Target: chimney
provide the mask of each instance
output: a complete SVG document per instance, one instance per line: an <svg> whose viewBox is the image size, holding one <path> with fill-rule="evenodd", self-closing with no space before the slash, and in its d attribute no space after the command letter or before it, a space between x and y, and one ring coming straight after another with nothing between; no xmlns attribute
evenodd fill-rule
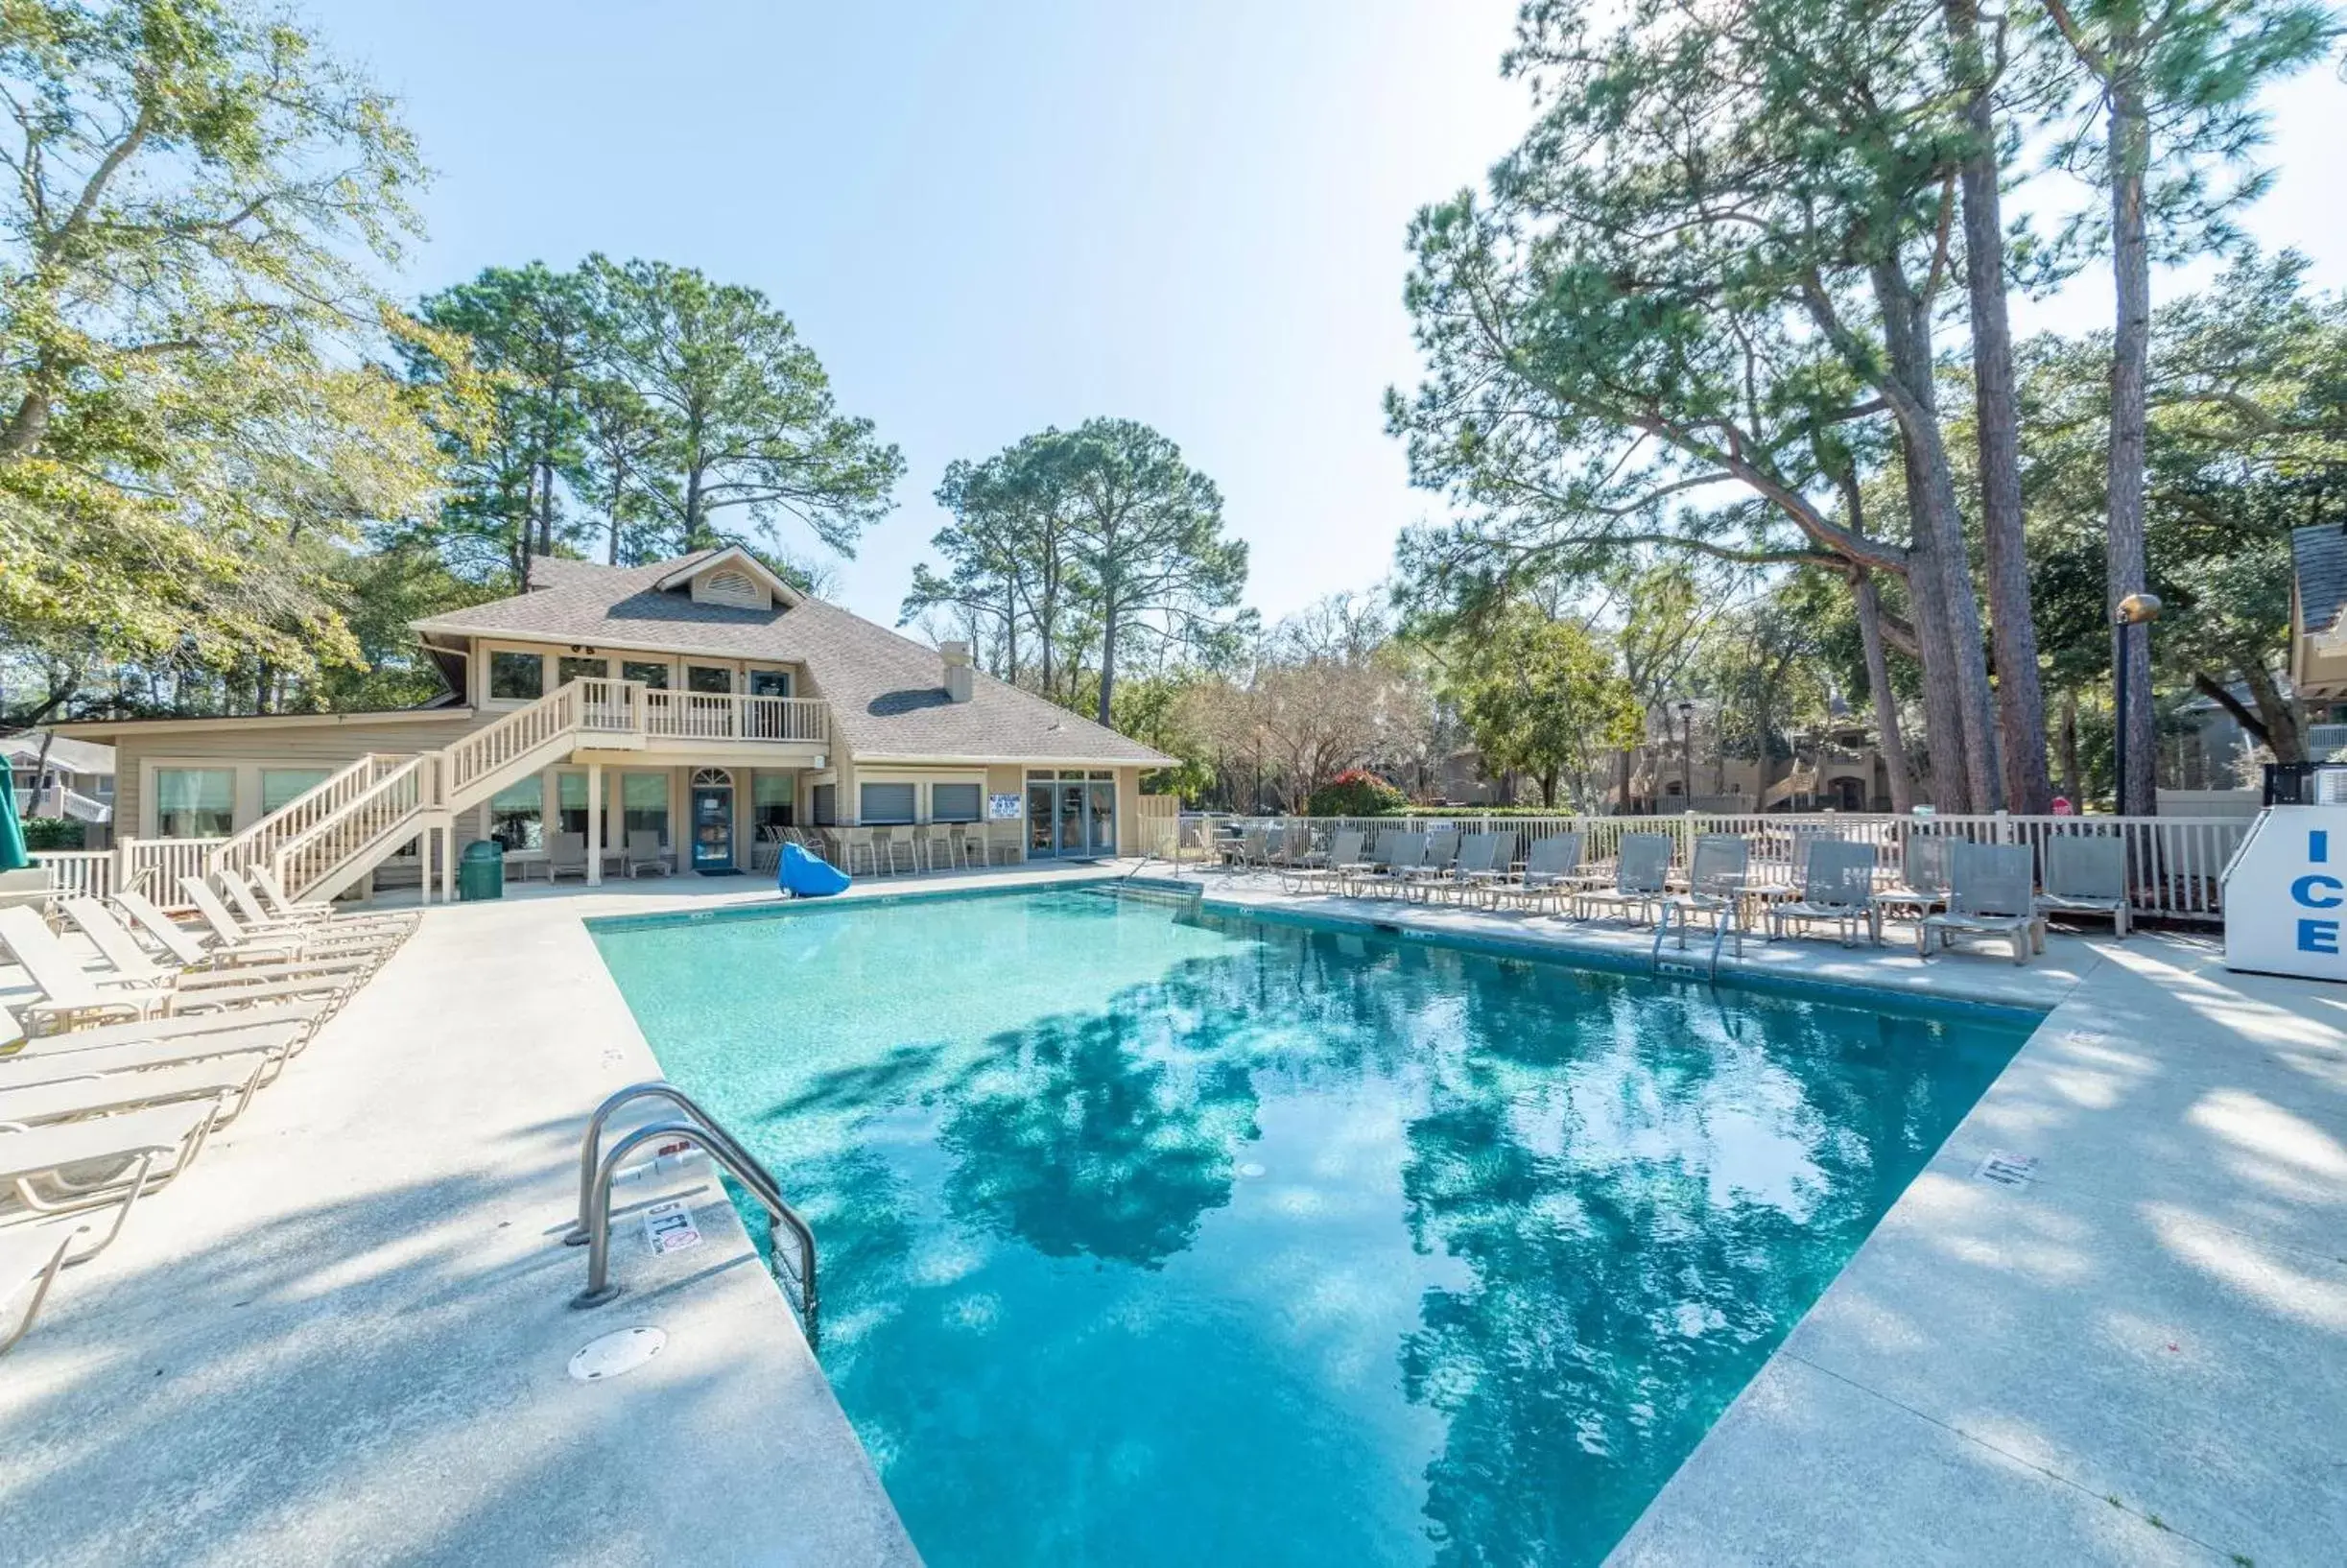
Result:
<svg viewBox="0 0 2347 1568"><path fill-rule="evenodd" d="M953 640L941 643L939 649L944 668L944 688L951 702L960 703L970 701L973 694L973 674L968 644L964 641Z"/></svg>

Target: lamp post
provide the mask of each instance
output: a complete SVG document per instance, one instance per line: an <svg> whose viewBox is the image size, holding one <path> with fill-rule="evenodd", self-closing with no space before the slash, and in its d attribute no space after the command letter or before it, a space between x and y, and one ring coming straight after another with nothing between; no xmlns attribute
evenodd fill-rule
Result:
<svg viewBox="0 0 2347 1568"><path fill-rule="evenodd" d="M1695 707L1691 700L1681 699L1676 705L1681 726L1682 757L1681 774L1683 810L1693 810L1692 784L1692 715Z"/></svg>
<svg viewBox="0 0 2347 1568"><path fill-rule="evenodd" d="M2115 705L2115 813L2126 816L2128 771L2129 705L2127 672L2131 629L2144 627L2147 638L2149 626L2162 613L2162 602L2155 594L2141 592L2124 596L2113 610ZM2155 758L2145 760L2156 769Z"/></svg>

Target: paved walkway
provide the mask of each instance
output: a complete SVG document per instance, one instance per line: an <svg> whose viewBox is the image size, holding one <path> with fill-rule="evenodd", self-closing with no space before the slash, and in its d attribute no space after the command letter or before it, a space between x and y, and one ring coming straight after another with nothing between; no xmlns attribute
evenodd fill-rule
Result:
<svg viewBox="0 0 2347 1568"><path fill-rule="evenodd" d="M637 1225L614 1231L619 1301L585 1314L565 1306L584 1281L584 1251L557 1244L575 1208L577 1143L584 1114L610 1089L659 1071L581 922L581 915L726 906L773 896L763 884L677 878L431 909L413 938L180 1181L144 1202L111 1248L62 1277L36 1330L0 1363L0 1563L76 1568L250 1564L791 1564L820 1568L918 1561L780 1295L707 1178L693 1183L704 1245L653 1259ZM640 1323L666 1330L666 1350L639 1372L590 1386L567 1376L567 1359L592 1337ZM1052 879L1047 873L943 876L902 888Z"/></svg>
<svg viewBox="0 0 2347 1568"><path fill-rule="evenodd" d="M2150 935L2121 943L2056 935L2048 957L2019 970L2002 959L1837 947L1813 941L1747 944L1742 968L2052 1009L2029 1041L1615 1551L1609 1568L1900 1564L2255 1564L2262 1568L2335 1568L2347 1555L2347 988L2225 972L2213 937ZM1369 901L1283 898L1267 878L1205 877L1208 899L1269 913L1291 906L1482 938L1550 944L1586 960L1643 964L1649 938L1618 928ZM2004 1154L2037 1162L2022 1186L1986 1179L1982 1165Z"/></svg>

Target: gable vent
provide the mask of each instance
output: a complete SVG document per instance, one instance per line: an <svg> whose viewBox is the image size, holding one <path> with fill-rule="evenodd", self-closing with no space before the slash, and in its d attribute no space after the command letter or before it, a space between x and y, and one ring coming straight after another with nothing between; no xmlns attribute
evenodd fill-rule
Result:
<svg viewBox="0 0 2347 1568"><path fill-rule="evenodd" d="M701 602L751 608L768 608L767 594L760 584L746 572L733 568L725 568L709 574L697 581L695 597Z"/></svg>

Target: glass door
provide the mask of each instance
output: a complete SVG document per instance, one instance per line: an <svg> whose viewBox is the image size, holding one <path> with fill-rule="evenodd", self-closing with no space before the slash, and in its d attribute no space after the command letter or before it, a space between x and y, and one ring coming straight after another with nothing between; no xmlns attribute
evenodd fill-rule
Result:
<svg viewBox="0 0 2347 1568"><path fill-rule="evenodd" d="M692 867L700 874L725 874L735 871L733 789L730 774L722 770L703 770L694 776L691 796Z"/></svg>
<svg viewBox="0 0 2347 1568"><path fill-rule="evenodd" d="M1064 856L1081 856L1086 853L1085 789L1081 782L1066 782L1059 785L1057 790L1059 812L1057 842L1057 852Z"/></svg>
<svg viewBox="0 0 2347 1568"><path fill-rule="evenodd" d="M1055 825L1055 788L1048 781L1031 781L1027 789L1028 850L1030 858L1051 858L1055 852L1056 839Z"/></svg>
<svg viewBox="0 0 2347 1568"><path fill-rule="evenodd" d="M1093 779L1087 786L1088 826L1087 838L1091 854L1101 856L1113 856L1116 852L1115 805L1115 785L1112 778L1107 780Z"/></svg>

